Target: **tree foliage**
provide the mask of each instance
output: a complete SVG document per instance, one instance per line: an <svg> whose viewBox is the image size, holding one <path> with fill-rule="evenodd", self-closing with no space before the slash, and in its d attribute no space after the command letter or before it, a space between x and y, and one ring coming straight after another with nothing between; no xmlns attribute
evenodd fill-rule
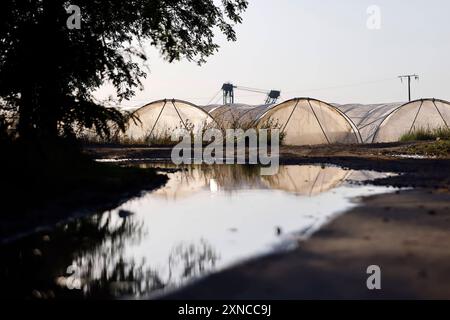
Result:
<svg viewBox="0 0 450 320"><path fill-rule="evenodd" d="M17 113L19 136L24 139L34 138L54 138L61 134L73 134L74 124L108 134L108 122L113 122L123 130L126 119L118 111L106 108L92 97L93 91L105 83L112 83L120 100L130 98L141 85L141 79L147 75L140 60L147 60L142 44L149 44L158 48L165 59L172 61L184 58L201 64L219 48L213 38L216 29L232 42L237 38L232 26L241 22L241 15L247 6L247 0L224 0L220 2L213 0L131 0L123 1L101 0L77 0L73 2L58 0L1 0L0 5L0 101L2 110L11 110ZM71 29L67 28L67 20L71 15L65 10L70 4L77 5L81 10L81 29Z"/></svg>

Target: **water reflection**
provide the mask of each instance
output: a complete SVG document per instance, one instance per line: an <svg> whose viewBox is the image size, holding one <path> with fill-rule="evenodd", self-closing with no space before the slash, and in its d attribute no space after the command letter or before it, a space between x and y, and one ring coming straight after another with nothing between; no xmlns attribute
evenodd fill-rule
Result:
<svg viewBox="0 0 450 320"><path fill-rule="evenodd" d="M1 268L2 286L2 296L34 298L70 297L75 298L94 292L98 296L105 296L104 279L114 280L121 267L121 255L124 249L125 240L139 242L143 234L143 225L127 218L123 219L114 219L114 213L108 212L103 214L79 220L62 225L49 234L40 233L3 247L1 253L3 263Z"/></svg>
<svg viewBox="0 0 450 320"><path fill-rule="evenodd" d="M156 168L164 171L168 169L179 168L170 174L171 178L163 188L157 190L152 194L174 200L179 198L188 197L198 192L208 190L212 192L225 191L231 193L236 190L249 189L265 189L280 190L300 195L312 196L328 191L350 181L366 181L385 177L390 174L364 170L357 171L345 169L335 166L313 165L298 165L280 166L278 174L270 176L260 176L260 167L248 165L223 165L209 166L205 165L177 166L170 164L160 164L146 163L139 166L143 168Z"/></svg>
<svg viewBox="0 0 450 320"><path fill-rule="evenodd" d="M274 176L260 176L258 166L188 166L169 173L170 179L165 187L128 202L109 212L64 224L47 234L38 234L2 248L1 259L2 296L37 298L67 298L146 297L152 293L181 286L188 281L241 260L282 247L291 247L300 239L305 238L339 213L353 205L348 198L380 192L386 192L387 188L350 185L348 181L358 181L386 176L378 173L346 170L338 167L314 165L302 166L281 166L278 174ZM166 171L173 166L151 164Z"/></svg>
<svg viewBox="0 0 450 320"><path fill-rule="evenodd" d="M320 166L306 165L304 166L287 166L281 167L278 174L273 176L264 176L263 178L267 185L271 188L303 195L316 195L336 187L343 183L351 171L336 167L328 167Z"/></svg>
<svg viewBox="0 0 450 320"><path fill-rule="evenodd" d="M17 297L26 298L76 298L89 297L102 298L140 296L154 291L181 284L187 279L201 275L214 269L218 256L206 240L201 240L197 243L180 243L174 246L167 259L167 272L152 267L145 259L137 260L124 255L125 245L139 244L144 234L142 221L138 223L134 217L119 218L112 211L100 215L65 224L59 227L51 235L39 234L2 248L1 255L2 260L1 273L2 285L1 296L11 298Z"/></svg>

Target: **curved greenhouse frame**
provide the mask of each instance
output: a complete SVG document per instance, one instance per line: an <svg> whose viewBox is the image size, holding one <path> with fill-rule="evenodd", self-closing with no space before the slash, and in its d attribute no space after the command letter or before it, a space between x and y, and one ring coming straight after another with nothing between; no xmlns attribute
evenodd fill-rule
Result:
<svg viewBox="0 0 450 320"><path fill-rule="evenodd" d="M311 98L295 98L272 106L258 107L251 116L254 117L256 127L261 128L279 128L283 137L283 142L288 145L309 145L339 143L361 143L361 137L357 128L350 118L334 106L319 100Z"/></svg>
<svg viewBox="0 0 450 320"><path fill-rule="evenodd" d="M388 103L386 104L372 104L368 105L360 104L351 104L339 105L335 104L335 106L350 118L357 127L360 133L361 137L363 143L372 143L374 136L383 120L394 110L404 103Z"/></svg>
<svg viewBox="0 0 450 320"><path fill-rule="evenodd" d="M438 99L420 99L406 103L392 110L382 121L376 131L373 138L373 142L392 142L399 141L402 135L413 133L418 130L427 130L450 129L450 102Z"/></svg>
<svg viewBox="0 0 450 320"><path fill-rule="evenodd" d="M125 137L134 141L148 142L165 141L170 138L174 130L181 129L185 129L194 134L200 133L205 129L212 127L218 127L214 119L203 109L189 102L176 99L164 99L149 103L137 109L133 112L133 116L137 117L139 121L130 119L125 135Z"/></svg>
<svg viewBox="0 0 450 320"><path fill-rule="evenodd" d="M302 165L298 166L288 166L280 167L279 171L276 175L270 176L263 176L262 178L269 188L274 189L281 190L300 195L305 195L310 196L319 194L335 188L339 186L351 175L352 171L333 166L325 167L318 165ZM302 177L302 179L296 179L296 177Z"/></svg>
<svg viewBox="0 0 450 320"><path fill-rule="evenodd" d="M223 129L235 129L239 128L244 129L249 128L250 123L245 123L241 120L245 115L253 110L259 106L255 106L244 104L231 104L229 105L212 105L201 107L210 114L215 120L219 126Z"/></svg>
<svg viewBox="0 0 450 320"><path fill-rule="evenodd" d="M370 105L353 104L339 105L335 106L345 113L356 125L361 135L363 143L370 143L393 142L399 141L404 134L409 134L419 130L435 130L443 128L449 128L450 122L450 103L443 100L428 98L430 99L420 99L405 103L374 104Z"/></svg>

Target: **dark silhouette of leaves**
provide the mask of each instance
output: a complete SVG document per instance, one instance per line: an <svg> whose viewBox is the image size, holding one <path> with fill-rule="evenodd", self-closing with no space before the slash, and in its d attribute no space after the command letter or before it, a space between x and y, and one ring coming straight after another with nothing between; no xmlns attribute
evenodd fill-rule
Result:
<svg viewBox="0 0 450 320"><path fill-rule="evenodd" d="M115 123L117 130L123 130L125 116L111 109L102 109L104 105L93 98L92 91L107 83L112 83L119 99L131 98L141 85L141 79L147 76L145 65L147 58L144 48L144 43L157 47L164 59L171 61L185 59L201 64L219 48L214 39L214 29L219 30L230 41L237 39L232 26L241 22L241 14L247 7L247 0L222 0L221 5L212 0L131 0L123 1L77 0L75 4L81 8L81 29L69 29L66 24L70 14L65 11L69 3L63 0L5 0L0 2L0 94L2 111L8 109L16 112L19 136L23 139L52 139L61 134L72 135L79 125L94 130L102 136L109 135L108 124Z"/></svg>

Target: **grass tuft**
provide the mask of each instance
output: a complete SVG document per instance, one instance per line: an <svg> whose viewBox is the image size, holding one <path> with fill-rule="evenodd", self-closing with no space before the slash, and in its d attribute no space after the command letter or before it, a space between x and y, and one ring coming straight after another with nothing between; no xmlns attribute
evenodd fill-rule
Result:
<svg viewBox="0 0 450 320"><path fill-rule="evenodd" d="M411 141L419 141L442 140L450 140L450 128L446 127L443 127L434 129L428 128L420 128L415 130L410 133L407 133L401 136L400 141L404 142Z"/></svg>

